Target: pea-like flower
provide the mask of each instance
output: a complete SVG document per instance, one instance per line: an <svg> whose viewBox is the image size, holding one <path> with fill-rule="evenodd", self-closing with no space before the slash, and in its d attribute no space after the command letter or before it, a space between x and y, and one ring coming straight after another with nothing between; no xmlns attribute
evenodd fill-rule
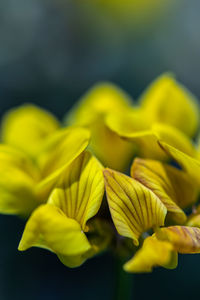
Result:
<svg viewBox="0 0 200 300"><path fill-rule="evenodd" d="M137 102L133 103L130 96L114 85L107 83L97 85L84 95L78 104L67 114L65 123L71 126L63 128L53 115L32 105L26 105L8 112L2 123L2 143L0 147L0 212L29 217L18 249L23 251L31 247L41 247L55 253L63 264L69 267L78 267L86 260L106 250L126 259L124 270L128 272L150 272L155 267L176 268L178 253L200 253L200 206L197 206L199 194L200 150L191 139L195 137L199 122L199 108L195 97L169 74L164 74L151 84ZM124 174L133 159L130 175Z"/></svg>
<svg viewBox="0 0 200 300"><path fill-rule="evenodd" d="M19 246L19 250L25 250L30 247L35 246L45 248L56 253L61 261L66 265L72 267L80 265L88 258L102 250L106 247L109 241L110 237L105 221L103 222L99 219L93 219L88 224L88 221L96 215L100 207L104 192L103 166L88 152L83 152L66 170L63 174L60 182L52 192L46 204L42 205L33 212L28 221L21 241Z"/></svg>

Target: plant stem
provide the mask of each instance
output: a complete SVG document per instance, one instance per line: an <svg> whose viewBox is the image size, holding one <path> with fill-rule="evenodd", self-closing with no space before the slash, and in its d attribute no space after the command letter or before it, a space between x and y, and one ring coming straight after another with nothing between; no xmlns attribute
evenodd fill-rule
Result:
<svg viewBox="0 0 200 300"><path fill-rule="evenodd" d="M122 259L118 258L116 258L115 263L115 277L116 275L115 283L115 287L114 300L131 300L133 296L133 275L125 272L123 269L123 266L124 262Z"/></svg>

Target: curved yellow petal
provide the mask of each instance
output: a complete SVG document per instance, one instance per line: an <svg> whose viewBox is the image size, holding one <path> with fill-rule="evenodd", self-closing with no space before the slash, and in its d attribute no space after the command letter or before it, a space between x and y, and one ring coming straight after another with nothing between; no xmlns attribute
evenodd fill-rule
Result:
<svg viewBox="0 0 200 300"><path fill-rule="evenodd" d="M40 204L39 200L36 195L34 189L36 184L32 178L27 174L19 169L12 167L8 166L4 168L0 167L0 213L7 214L12 214L21 216L26 217Z"/></svg>
<svg viewBox="0 0 200 300"><path fill-rule="evenodd" d="M34 208L40 204L39 200L36 196L35 191L35 186L39 177L39 173L37 169L29 158L26 154L7 145L0 144L0 195L1 193L0 202L0 212L6 214L16 214L25 217L31 213Z"/></svg>
<svg viewBox="0 0 200 300"><path fill-rule="evenodd" d="M188 155L174 147L170 145L165 142L161 141L159 141L159 143L162 149L172 158L177 162L194 181L199 187L200 184L200 161L191 156Z"/></svg>
<svg viewBox="0 0 200 300"><path fill-rule="evenodd" d="M100 207L102 200L104 192L104 186L103 169L101 165L94 156L93 156L88 152L83 152L79 157L75 159L63 174L61 183L58 188L54 189L54 190L50 196L48 202L58 207L65 213L67 217L75 219L81 226L83 230L85 230L87 221L95 215L98 211Z"/></svg>
<svg viewBox="0 0 200 300"><path fill-rule="evenodd" d="M196 156L197 154L197 152L194 145L190 139L182 132L174 127L173 127L169 125L159 123L155 123L154 125L153 123L152 130L155 135L156 135L157 139L157 141L160 140L165 142L182 151L187 154L192 156Z"/></svg>
<svg viewBox="0 0 200 300"><path fill-rule="evenodd" d="M18 148L35 157L40 150L44 139L56 131L60 126L58 122L54 116L48 112L31 104L27 104L11 110L4 116L2 123L2 129L1 133L3 142L10 145Z"/></svg>
<svg viewBox="0 0 200 300"><path fill-rule="evenodd" d="M173 126L184 132L186 134L190 136L194 136L198 127L199 119L198 113L199 109L197 100L186 88L176 81L174 77L169 74L164 74L156 79L147 89L140 98L140 102L142 107L146 113L148 118L151 117L152 122L160 122L168 124Z"/></svg>
<svg viewBox="0 0 200 300"><path fill-rule="evenodd" d="M66 129L59 130L47 140L43 149L38 157L38 164L40 167L43 180L42 180L38 186L38 192L44 194L48 196L49 192L58 180L59 177L65 169L69 166L71 162L79 156L85 149L89 143L90 135L89 131L83 128L75 127L70 127Z"/></svg>
<svg viewBox="0 0 200 300"><path fill-rule="evenodd" d="M66 120L67 124L74 124L83 126L87 126L92 124L99 118L112 111L120 111L125 108L129 107L131 103L131 99L125 92L115 85L110 83L101 83L97 84L93 87L80 99L78 103L67 115Z"/></svg>
<svg viewBox="0 0 200 300"><path fill-rule="evenodd" d="M36 180L36 181L40 179L39 169L37 167L27 154L15 148L8 145L2 144L0 144L0 170L9 167L20 169L23 172L27 173L32 179Z"/></svg>
<svg viewBox="0 0 200 300"><path fill-rule="evenodd" d="M112 131L106 126L102 120L99 120L91 129L91 137L92 135L91 142L89 147L93 153L94 152L98 159L107 167L113 168L120 171L124 171L129 165L135 151L133 145L127 141L120 138L116 133Z"/></svg>
<svg viewBox="0 0 200 300"><path fill-rule="evenodd" d="M108 119L110 128L120 136L128 141L132 142L138 146L140 155L144 157L156 159L167 159L166 155L159 146L158 141L162 140L177 148L186 153L193 156L198 155L194 146L187 136L176 128L166 124L158 123L153 124L150 129L143 130L144 128L140 130L134 128L133 123L133 119L129 121L129 118L120 123L116 121L117 116L111 125L111 121ZM123 117L126 118L126 116Z"/></svg>
<svg viewBox="0 0 200 300"><path fill-rule="evenodd" d="M171 243L176 251L180 253L200 253L200 229L195 227L183 226L169 226L171 227L167 227L159 229L156 233L156 235L158 239L167 241Z"/></svg>
<svg viewBox="0 0 200 300"><path fill-rule="evenodd" d="M166 208L156 195L150 190L135 180L121 173L114 171L110 169L105 169L104 172L106 191L108 203L113 221L119 234L133 239L134 243L138 246L138 239L142 233L149 229L154 227L163 226L167 210Z"/></svg>
<svg viewBox="0 0 200 300"><path fill-rule="evenodd" d="M151 160L136 158L133 163L131 169L131 176L138 181L154 192L167 208L169 214L176 222L180 223L184 223L187 218L185 214L181 208L185 208L194 203L197 199L197 190L189 176L184 172L174 167L155 160Z"/></svg>
<svg viewBox="0 0 200 300"><path fill-rule="evenodd" d="M67 217L59 208L48 204L44 204L46 205L42 205L33 212L27 223L21 240L18 249L22 251L34 246L48 249L54 252L58 255L74 256L82 254L90 250L91 246L81 228L80 224L76 221L72 219Z"/></svg>
<svg viewBox="0 0 200 300"><path fill-rule="evenodd" d="M131 273L137 273L152 272L153 267L157 267L160 266L171 269L176 268L177 264L177 254L173 249L173 245L166 241L161 241L156 238L154 234L153 236L148 237L145 239L141 249L137 251L133 258L127 262L124 266L124 270Z"/></svg>
<svg viewBox="0 0 200 300"><path fill-rule="evenodd" d="M84 95L78 103L66 117L66 123L69 124L81 125L87 128L91 131L91 138L90 149L104 165L120 170L125 170L129 163L133 152L133 146L126 141L122 140L118 135L111 131L105 123L105 119L108 113L112 112L113 113L126 110L129 108L131 101L129 96L119 88L113 84L107 83L102 83L96 85ZM113 151L116 147L119 151Z"/></svg>
<svg viewBox="0 0 200 300"><path fill-rule="evenodd" d="M75 268L81 266L86 260L92 256L91 254L92 250L89 250L85 252L85 253L77 255L71 255L73 256L67 255L57 255L60 261L66 266L70 268Z"/></svg>
<svg viewBox="0 0 200 300"><path fill-rule="evenodd" d="M148 123L148 118L145 118L145 116L142 110L138 107L133 107L125 110L113 113L112 111L107 115L105 120L106 124L110 129L111 130L115 132L120 136L124 137L128 137L132 135L132 134L140 131L149 129L151 125L149 121Z"/></svg>
<svg viewBox="0 0 200 300"><path fill-rule="evenodd" d="M84 253L79 255L74 256L70 256L58 255L59 258L61 262L65 265L69 267L75 267L79 266L85 262L88 259L94 256L107 249L110 243L112 236L112 230L106 220L98 219L96 218L91 220L88 226L89 228L87 234L87 236L91 246L91 249Z"/></svg>

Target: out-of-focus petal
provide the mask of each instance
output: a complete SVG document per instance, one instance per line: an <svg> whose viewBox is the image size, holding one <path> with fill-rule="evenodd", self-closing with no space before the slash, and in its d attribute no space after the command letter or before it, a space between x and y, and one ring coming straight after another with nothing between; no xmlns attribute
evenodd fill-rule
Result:
<svg viewBox="0 0 200 300"><path fill-rule="evenodd" d="M148 123L148 118L144 118L146 117L143 112L139 107L134 107L136 108L129 108L123 111L115 112L117 113L112 113L112 111L107 115L106 120L106 124L111 130L115 132L120 136L124 137L128 137L134 133L142 130L146 130L150 128L151 125L149 121Z"/></svg>
<svg viewBox="0 0 200 300"><path fill-rule="evenodd" d="M34 189L36 184L32 178L27 174L19 169L8 166L10 167L0 168L0 213L7 214L12 214L21 216L26 217L40 204L39 200L36 195Z"/></svg>
<svg viewBox="0 0 200 300"><path fill-rule="evenodd" d="M3 142L10 145L18 148L35 157L40 150L44 139L56 131L60 126L58 122L54 116L48 112L31 104L27 104L11 110L4 117L2 122L2 126L1 133Z"/></svg>
<svg viewBox="0 0 200 300"><path fill-rule="evenodd" d="M99 116L103 117L106 114L110 112L115 112L120 111L128 107L131 103L131 98L122 90L115 85L110 83L99 83L92 88L80 99L78 103L67 115L66 120L67 124L74 124L84 126L91 125Z"/></svg>
<svg viewBox="0 0 200 300"><path fill-rule="evenodd" d="M93 153L97 156L104 166L113 168L120 171L125 171L129 164L132 158L135 151L133 145L127 141L120 138L116 133L112 131L106 126L100 119L94 126L91 130L91 137L92 135L91 141L89 147Z"/></svg>
<svg viewBox="0 0 200 300"><path fill-rule="evenodd" d="M75 107L67 114L66 121L67 124L80 125L89 129L91 133L91 138L90 149L105 166L108 166L118 170L125 170L127 167L133 154L133 146L126 141L122 140L119 136L108 128L105 121L107 114L126 111L130 107L131 101L130 97L122 90L113 84L107 83L102 83L95 86L85 94ZM118 151L114 151L117 147Z"/></svg>
<svg viewBox="0 0 200 300"><path fill-rule="evenodd" d="M138 246L138 239L142 233L151 228L156 227L163 226L167 210L165 206L155 194L140 183L133 179L121 173L114 171L110 169L105 169L104 173L106 188L106 192L109 206L113 221L119 234L133 239L134 243Z"/></svg>
<svg viewBox="0 0 200 300"><path fill-rule="evenodd" d="M188 135L193 137L196 132L199 121L199 110L198 103L196 99L186 88L176 81L174 77L168 74L164 74L156 79L147 89L140 98L140 102L148 117L151 117L152 122L162 122L176 127Z"/></svg>
<svg viewBox="0 0 200 300"><path fill-rule="evenodd" d="M58 207L65 213L67 217L75 219L81 226L83 230L85 230L87 221L95 215L98 211L100 207L102 200L104 192L104 186L103 169L101 165L95 157L88 152L83 152L79 157L75 159L63 174L62 177L62 181L58 188L54 189L54 190L49 199L48 202Z"/></svg>
<svg viewBox="0 0 200 300"><path fill-rule="evenodd" d="M143 130L139 130L134 128L132 119L127 118L126 123L124 120L123 122L115 117L115 122L111 123L109 119L109 124L110 128L120 136L125 139L137 145L139 149L140 156L156 159L166 159L166 154L163 152L158 143L159 140L162 140L190 155L194 156L196 155L196 151L194 146L187 136L183 133L177 129L169 125L160 123L156 123L152 125L150 129Z"/></svg>
<svg viewBox="0 0 200 300"><path fill-rule="evenodd" d="M153 236L147 237L144 241L143 245L141 249L137 251L133 258L127 262L124 266L124 270L128 272L138 273L151 272L152 272L153 267L161 266L167 268L171 269L176 268L177 264L177 254L173 249L173 245L166 241L161 241L156 238L154 234Z"/></svg>
<svg viewBox="0 0 200 300"><path fill-rule="evenodd" d="M37 169L29 158L26 154L7 145L0 144L0 195L1 193L0 202L0 212L6 214L16 214L25 217L31 213L34 208L40 204L40 202L35 193L35 186L39 178L39 173Z"/></svg>
<svg viewBox="0 0 200 300"><path fill-rule="evenodd" d="M181 208L185 208L193 204L197 199L197 190L188 174L172 166L163 163L158 161L152 160L136 158L138 159L135 159L131 168L131 176L135 179L140 182L155 193L163 203L167 207L168 213L176 222L180 223L184 223L186 220L186 216Z"/></svg>
<svg viewBox="0 0 200 300"><path fill-rule="evenodd" d="M200 229L195 227L183 226L169 226L171 227L167 227L159 229L156 233L156 235L158 239L167 241L171 243L176 251L180 253L200 253Z"/></svg>

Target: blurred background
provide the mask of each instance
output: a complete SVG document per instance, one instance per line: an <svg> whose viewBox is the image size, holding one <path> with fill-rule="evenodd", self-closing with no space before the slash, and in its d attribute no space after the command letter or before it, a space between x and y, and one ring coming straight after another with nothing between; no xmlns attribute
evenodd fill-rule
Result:
<svg viewBox="0 0 200 300"><path fill-rule="evenodd" d="M32 102L50 110L61 119L64 115L88 88L98 81L110 81L118 84L136 99L145 87L157 76L166 71L170 71L200 99L200 92L199 76L200 72L199 54L200 52L199 19L200 2L195 0L68 0L0 0L0 114L2 115L7 109L25 102ZM114 286L114 263L112 258L109 254L103 255L89 261L79 269L69 270L61 264L53 254L40 249L32 249L24 253L18 253L17 248L25 222L14 217L6 216L0 216L0 234L1 238L0 257L0 300L35 300L46 299L50 300L79 299L112 299ZM179 267L174 271L158 269L149 275L133 275L134 293L133 299L167 299L186 299L197 296L199 281L200 255L186 255L180 258Z"/></svg>

